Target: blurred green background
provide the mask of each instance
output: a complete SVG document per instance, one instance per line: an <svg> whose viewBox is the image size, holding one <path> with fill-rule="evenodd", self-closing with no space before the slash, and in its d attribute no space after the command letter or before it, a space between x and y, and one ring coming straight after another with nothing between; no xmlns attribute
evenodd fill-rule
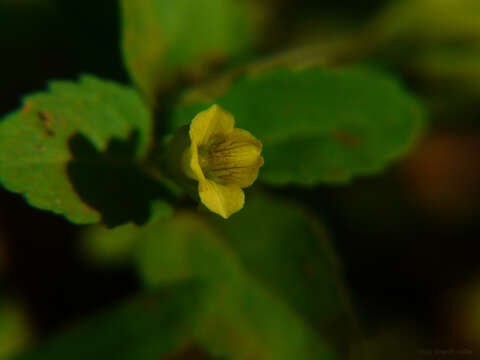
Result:
<svg viewBox="0 0 480 360"><path fill-rule="evenodd" d="M356 63L367 64L391 73L425 104L431 123L417 148L380 175L359 178L347 185L279 188L269 188L267 192L281 196L287 201L300 202L323 221L330 235L358 323L360 336L355 335L349 359L387 359L442 358L448 350L447 358L480 358L480 242L480 3L476 0L372 0L358 1L258 0L251 10L257 25L254 50L228 63L214 65L219 69L232 67L242 62L294 48L314 44L314 52L335 64ZM114 237L115 242L84 243L85 227L75 226L58 216L30 207L20 196L0 189L0 360L53 336L79 321L105 310L137 293L142 286L132 265L126 261L130 251L129 241ZM87 73L129 84L121 53L119 3L113 0L86 0L81 2L61 0L0 0L0 117L19 107L21 96L43 88L49 79L75 79L78 74ZM174 358L196 359L211 358L200 348L195 347ZM197 83L204 75L194 74L178 82Z"/></svg>

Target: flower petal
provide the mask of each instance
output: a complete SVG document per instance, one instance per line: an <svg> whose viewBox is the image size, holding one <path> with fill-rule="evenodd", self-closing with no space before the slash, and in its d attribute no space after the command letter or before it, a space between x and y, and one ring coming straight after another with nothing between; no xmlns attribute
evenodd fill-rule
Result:
<svg viewBox="0 0 480 360"><path fill-rule="evenodd" d="M211 180L206 179L199 182L199 193L202 203L210 210L226 218L243 208L245 198L243 190L237 186L229 186L218 184Z"/></svg>
<svg viewBox="0 0 480 360"><path fill-rule="evenodd" d="M191 122L189 134L193 145L201 146L207 144L209 140L210 140L216 136L225 136L232 132L234 125L234 119L232 115L217 105L214 105L206 110L199 113Z"/></svg>
<svg viewBox="0 0 480 360"><path fill-rule="evenodd" d="M234 139L237 141L250 143L256 146L261 150L262 148L262 143L257 139L248 131L243 129L237 128L235 128L229 135L229 137Z"/></svg>
<svg viewBox="0 0 480 360"><path fill-rule="evenodd" d="M199 160L198 150L197 146L192 144L188 149L184 152L182 160L182 165L184 173L190 178L199 181L204 180L205 178L203 171L201 168Z"/></svg>

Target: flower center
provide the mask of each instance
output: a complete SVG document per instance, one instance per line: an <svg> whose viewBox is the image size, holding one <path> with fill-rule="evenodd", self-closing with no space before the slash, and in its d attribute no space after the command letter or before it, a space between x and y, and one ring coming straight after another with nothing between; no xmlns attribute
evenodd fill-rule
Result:
<svg viewBox="0 0 480 360"><path fill-rule="evenodd" d="M241 185L245 183L244 178L246 177L250 178L251 169L254 168L258 169L263 163L263 159L260 157L261 147L257 142L251 141L247 141L230 136L224 137L215 137L206 144L198 148L199 160L200 166L206 177L219 183L224 184L236 184Z"/></svg>

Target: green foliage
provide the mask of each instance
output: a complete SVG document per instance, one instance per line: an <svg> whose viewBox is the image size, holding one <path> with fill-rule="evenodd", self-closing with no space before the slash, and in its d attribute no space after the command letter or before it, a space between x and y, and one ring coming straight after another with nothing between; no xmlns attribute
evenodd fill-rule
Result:
<svg viewBox="0 0 480 360"><path fill-rule="evenodd" d="M19 305L10 300L0 299L0 359L2 360L11 358L11 356L25 347L31 339L31 330L24 311Z"/></svg>
<svg viewBox="0 0 480 360"><path fill-rule="evenodd" d="M81 250L84 256L90 263L100 267L120 267L131 262L132 254L138 241L141 240L142 228L134 224L127 224L111 229L101 225L95 225L87 228L82 237ZM171 215L172 209L164 202L158 202L154 204L152 214L149 220L151 224L160 219L168 219Z"/></svg>
<svg viewBox="0 0 480 360"><path fill-rule="evenodd" d="M134 81L152 102L156 94L170 87L179 74L197 75L207 70L210 63L217 63L231 56L241 55L249 48L253 39L252 26L245 3L237 0L171 0L122 0L123 20L123 52L127 67Z"/></svg>
<svg viewBox="0 0 480 360"><path fill-rule="evenodd" d="M15 360L41 360L45 359L54 360L82 360L86 359L99 360L109 359L128 360L150 360L169 353L182 346L184 341L189 339L189 333L202 301L202 291L195 283L183 283L168 287L164 291L141 295L126 303L89 320L61 334L42 344L39 348L16 357Z"/></svg>
<svg viewBox="0 0 480 360"><path fill-rule="evenodd" d="M369 35L385 43L393 41L397 46L399 41L406 40L416 43L425 43L472 39L480 39L480 3L476 0L394 0L380 12L370 25Z"/></svg>
<svg viewBox="0 0 480 360"><path fill-rule="evenodd" d="M243 359L255 353L261 359L337 359L340 352L347 352L352 328L348 307L328 241L320 225L312 223L305 212L297 207L265 196L251 194L244 210L227 221L214 219L221 222L219 233L197 216L189 213L181 214L171 221L152 228L144 233L145 238L138 254L138 262L141 275L148 287L164 286L173 282L196 279L208 289L200 321L194 331L196 341L215 355L223 355L230 359ZM337 340L338 352L333 351L332 338Z"/></svg>
<svg viewBox="0 0 480 360"><path fill-rule="evenodd" d="M358 34L360 38L356 38L348 47L355 49L355 45L361 44L361 55L373 56L376 60L388 63L391 69L406 74L411 79L415 79L414 84L430 111L430 116L437 122L452 122L463 121L470 116L463 114L470 109L476 107L479 89L480 27L480 2L476 0L394 0L387 3L366 25Z"/></svg>
<svg viewBox="0 0 480 360"><path fill-rule="evenodd" d="M341 359L346 355L354 335L351 314L338 272L337 263L322 226L300 207L255 192L250 197L244 211L227 221L215 218L209 221L194 213L182 212L172 219L153 222L143 227L123 226L111 231L111 236L122 239L130 238L136 244L135 264L148 290L144 296L112 311L105 313L66 332L19 358L18 360L54 359L151 359L182 352L185 347L196 346L217 357L232 359L244 359L254 354L259 359ZM89 234L97 239L105 235L95 232Z"/></svg>
<svg viewBox="0 0 480 360"><path fill-rule="evenodd" d="M51 83L48 92L34 94L26 97L22 109L7 115L0 123L0 181L8 190L22 194L31 205L63 215L74 223L93 223L102 220L111 227L131 220L143 224L150 215L151 202L160 196L162 190L139 169L135 162L146 154L152 131L150 113L134 90L89 76L83 76L78 84L69 82L57 81Z"/></svg>
<svg viewBox="0 0 480 360"><path fill-rule="evenodd" d="M467 92L472 92L477 96L480 90L480 42L472 46L446 46L429 49L420 54L413 61L412 67L419 73L433 83L439 84L443 83L456 88L460 91Z"/></svg>
<svg viewBox="0 0 480 360"><path fill-rule="evenodd" d="M248 198L244 209L227 221L216 218L216 224L228 240L228 245L249 273L280 297L314 328L324 335L334 338L341 344L341 349L347 349L350 338L353 334L352 318L350 313L348 295L343 288L343 282L340 265L322 223L316 219L307 211L298 205L282 199L253 192L247 194Z"/></svg>
<svg viewBox="0 0 480 360"><path fill-rule="evenodd" d="M173 114L172 127L176 128L187 123L199 112L213 103L219 104L235 116L237 127L246 129L263 142L265 163L260 172L260 179L270 184L283 185L290 183L305 185L324 183L346 182L355 176L376 173L383 169L389 162L405 153L418 137L425 122L421 105L414 99L391 76L364 69L349 68L332 70L317 67L303 70L276 69L247 75L233 81L222 95L209 99L207 95L191 94L187 105L180 105ZM194 95L197 101L191 100Z"/></svg>

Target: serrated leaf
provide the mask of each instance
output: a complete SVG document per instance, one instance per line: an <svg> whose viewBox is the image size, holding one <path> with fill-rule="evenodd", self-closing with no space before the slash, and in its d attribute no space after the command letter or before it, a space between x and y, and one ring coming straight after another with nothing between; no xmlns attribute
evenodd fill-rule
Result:
<svg viewBox="0 0 480 360"><path fill-rule="evenodd" d="M139 169L136 161L144 156L149 144L152 127L149 110L135 91L129 88L89 76L83 76L78 83L62 81L51 82L48 92L33 94L25 98L23 108L6 116L0 123L0 182L10 191L22 194L31 205L46 210L61 214L74 223L94 223L102 220L111 227L131 220L143 224L148 218L152 201L161 197L162 189Z"/></svg>
<svg viewBox="0 0 480 360"><path fill-rule="evenodd" d="M125 63L134 81L150 100L154 101L155 95L172 84L179 74L204 72L211 63L244 53L250 46L253 39L252 26L245 3L237 0L146 0L142 1L132 0L122 0L123 26L123 35L122 44Z"/></svg>
<svg viewBox="0 0 480 360"><path fill-rule="evenodd" d="M210 100L200 100L199 94L195 94L195 99L185 105L178 105L172 119L172 130L189 123L198 112L216 102L236 117L236 126L247 130L262 141L265 164L260 172L260 180L275 185L295 184L302 185L345 182L356 176L378 173L393 160L406 152L418 137L424 124L424 115L420 105L395 79L385 74L365 69L349 68L332 70L320 67L301 70L283 68L248 74L232 81L223 93Z"/></svg>
<svg viewBox="0 0 480 360"><path fill-rule="evenodd" d="M43 359L56 360L83 360L87 359L96 360L114 359L119 360L155 360L174 351L184 345L191 337L191 330L196 320L199 308L203 302L203 290L196 283L187 282L170 286L162 291L143 295L88 320L54 337L32 350L15 358L17 360L39 360Z"/></svg>
<svg viewBox="0 0 480 360"><path fill-rule="evenodd" d="M221 232L216 232L198 216L193 214L181 214L172 221L146 232L138 257L140 273L148 286L155 287L189 279L196 279L207 286L208 292L202 317L194 331L196 341L215 355L224 356L229 359L243 359L252 356L259 359L338 359L343 352L347 353L351 334L351 319L341 286L335 262L324 234L318 224L314 226L301 209L263 196L250 196L245 208L241 213L222 223ZM333 348L338 345L338 354Z"/></svg>

